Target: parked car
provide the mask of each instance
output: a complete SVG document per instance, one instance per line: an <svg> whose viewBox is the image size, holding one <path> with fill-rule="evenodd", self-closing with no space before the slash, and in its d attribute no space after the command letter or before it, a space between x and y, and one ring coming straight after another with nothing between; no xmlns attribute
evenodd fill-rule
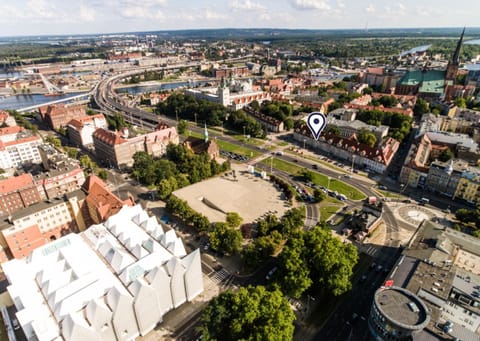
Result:
<svg viewBox="0 0 480 341"><path fill-rule="evenodd" d="M266 276L266 280L269 280L275 273L278 269L276 266L270 270Z"/></svg>

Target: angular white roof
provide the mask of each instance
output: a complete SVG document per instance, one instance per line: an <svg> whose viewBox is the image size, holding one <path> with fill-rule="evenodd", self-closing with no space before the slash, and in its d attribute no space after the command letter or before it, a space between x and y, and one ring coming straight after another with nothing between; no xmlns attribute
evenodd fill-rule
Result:
<svg viewBox="0 0 480 341"><path fill-rule="evenodd" d="M134 302L134 295L142 289L137 284L145 283L145 276L153 270L166 269L170 276L175 271L186 271L192 257L179 258L187 255L182 241L172 229L165 233L154 217L151 217L138 205L133 207L124 206L116 215L111 217L103 224L92 226L81 234L70 234L35 250L26 259L14 260L1 265L10 283L8 290L18 310L17 317L28 337L35 337L41 340L50 340L95 332L95 325L88 321L88 316L105 316L106 310L124 309L126 302ZM97 314L96 309L100 309L104 312ZM168 293L170 288L161 288ZM125 297L131 297L125 302Z"/></svg>

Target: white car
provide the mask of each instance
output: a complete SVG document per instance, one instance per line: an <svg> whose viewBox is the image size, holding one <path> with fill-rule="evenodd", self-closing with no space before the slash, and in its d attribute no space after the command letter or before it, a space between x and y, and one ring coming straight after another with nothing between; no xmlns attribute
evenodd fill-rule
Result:
<svg viewBox="0 0 480 341"><path fill-rule="evenodd" d="M277 270L279 268L275 267L271 269L268 273L266 277L267 280L269 280Z"/></svg>

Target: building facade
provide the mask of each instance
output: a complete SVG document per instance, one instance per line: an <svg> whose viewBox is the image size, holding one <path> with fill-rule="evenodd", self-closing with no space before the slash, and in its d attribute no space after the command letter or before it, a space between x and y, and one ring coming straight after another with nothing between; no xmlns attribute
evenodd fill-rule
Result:
<svg viewBox="0 0 480 341"><path fill-rule="evenodd" d="M40 137L32 135L30 131L24 130L24 128L15 126L13 127L0 128L0 168L5 169L20 167L25 164L40 163L41 160L38 148L43 142Z"/></svg>
<svg viewBox="0 0 480 341"><path fill-rule="evenodd" d="M68 201L63 198L58 198L45 202L41 202L30 206L10 216L7 223L3 223L1 233L10 252L14 258L23 258L28 256L33 250L72 232L77 232L77 226L74 217L72 216Z"/></svg>
<svg viewBox="0 0 480 341"><path fill-rule="evenodd" d="M93 135L93 141L97 157L105 162L106 165L119 168L130 167L133 165L133 155L137 152L145 152L157 157L165 154L168 143L179 144L179 136L175 127L169 127L165 125L160 125L155 131L147 134L129 138L128 131L116 132L109 131L102 128L97 129Z"/></svg>
<svg viewBox="0 0 480 341"><path fill-rule="evenodd" d="M41 341L57 339L75 340L132 340L139 336L145 336L160 323L167 312L195 299L203 290L200 250L187 254L182 242L173 229L166 232L154 217L150 217L139 205L133 207L125 207L101 225L94 225L80 234L67 235L33 251L28 258L13 260L2 265L10 285L7 289L17 309L16 317L27 338Z"/></svg>
<svg viewBox="0 0 480 341"><path fill-rule="evenodd" d="M108 125L105 117L101 114L98 114L90 116L86 116L73 119L67 123L67 132L70 142L79 147L93 144L93 140L92 136L96 129L100 128L107 129Z"/></svg>
<svg viewBox="0 0 480 341"><path fill-rule="evenodd" d="M39 111L42 118L47 124L50 128L55 130L62 127L66 127L69 122L73 119L86 116L85 106L81 105L72 105L68 106L64 104L54 104L44 107L40 107Z"/></svg>
<svg viewBox="0 0 480 341"><path fill-rule="evenodd" d="M9 215L25 208L31 205L41 201L41 196L39 192L31 174L25 174L18 176L0 180L0 216Z"/></svg>
<svg viewBox="0 0 480 341"><path fill-rule="evenodd" d="M396 140L389 137L374 147L361 143L354 137L346 139L329 132L322 132L318 140L315 140L306 126L294 129L293 139L312 148L344 160L356 167L380 174L384 173L391 162L395 154L398 150L400 143Z"/></svg>

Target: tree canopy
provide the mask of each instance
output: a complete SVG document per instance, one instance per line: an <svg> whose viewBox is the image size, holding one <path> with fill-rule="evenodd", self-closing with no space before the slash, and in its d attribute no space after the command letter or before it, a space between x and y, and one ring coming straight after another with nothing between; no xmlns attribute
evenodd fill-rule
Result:
<svg viewBox="0 0 480 341"><path fill-rule="evenodd" d="M357 116L357 119L371 125L379 126L381 125L385 125L390 127L388 135L400 141L403 141L407 137L410 132L411 128L412 118L408 116L398 113L386 112L379 110L360 110Z"/></svg>
<svg viewBox="0 0 480 341"><path fill-rule="evenodd" d="M202 324L201 328L204 341L217 340L226 341L249 340L292 340L293 338L295 316L287 300L279 290L269 291L262 286L250 287L241 287L237 293L229 291L223 293L209 302L201 317Z"/></svg>
<svg viewBox="0 0 480 341"><path fill-rule="evenodd" d="M237 229L231 227L226 223L214 223L209 234L209 238L210 244L213 250L217 251L222 253L231 254L237 253L240 249L243 238L241 232Z"/></svg>
<svg viewBox="0 0 480 341"><path fill-rule="evenodd" d="M169 196L171 192L177 189L202 180L220 173L230 168L228 160L220 166L215 160L211 160L208 154L204 153L200 154L195 154L182 145L169 144L167 147L167 159L157 159L145 152L138 152L134 154L133 174L141 182L149 186L156 185L160 199L164 199Z"/></svg>
<svg viewBox="0 0 480 341"><path fill-rule="evenodd" d="M324 228L320 226L317 226L306 232L299 230L291 236L279 257L279 273L277 277L280 286L283 292L294 297L298 297L306 290L313 286L323 289L337 296L347 291L351 288L351 283L350 279L353 273L353 268L358 260L358 256L356 248L350 244L343 244L340 239L335 237L328 228Z"/></svg>

